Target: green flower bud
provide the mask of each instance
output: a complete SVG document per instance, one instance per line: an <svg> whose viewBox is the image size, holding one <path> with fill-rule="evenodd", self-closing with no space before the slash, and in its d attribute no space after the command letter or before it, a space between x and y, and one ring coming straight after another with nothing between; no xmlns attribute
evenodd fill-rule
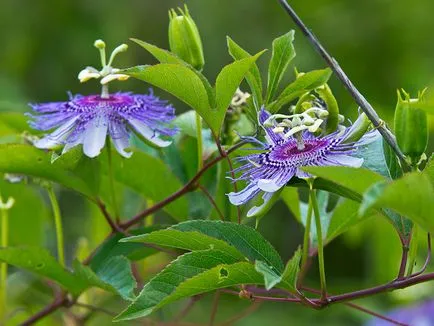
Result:
<svg viewBox="0 0 434 326"><path fill-rule="evenodd" d="M320 98L325 102L327 109L329 113L326 124L326 133L329 134L334 132L337 130L339 123L339 109L338 104L330 88L326 83L324 85L316 89L316 91Z"/></svg>
<svg viewBox="0 0 434 326"><path fill-rule="evenodd" d="M398 100L395 112L394 122L394 126L397 142L403 153L411 158L413 162L417 162L424 153L427 147L428 139L428 125L426 112L417 108L417 104L423 102L423 95L424 91L420 92L417 99L411 99L409 94L402 90L402 92L398 91Z"/></svg>
<svg viewBox="0 0 434 326"><path fill-rule="evenodd" d="M367 132L371 125L372 124L368 117L367 117L365 113L361 113L357 119L351 127L350 126L351 129L344 143L349 143L356 142L361 139L366 132Z"/></svg>
<svg viewBox="0 0 434 326"><path fill-rule="evenodd" d="M169 12L170 21L169 26L169 42L171 51L184 61L192 65L195 69L200 70L203 68L205 62L204 59L202 44L198 29L194 21L190 15L187 7L185 4L184 10L178 8L180 15L172 8Z"/></svg>

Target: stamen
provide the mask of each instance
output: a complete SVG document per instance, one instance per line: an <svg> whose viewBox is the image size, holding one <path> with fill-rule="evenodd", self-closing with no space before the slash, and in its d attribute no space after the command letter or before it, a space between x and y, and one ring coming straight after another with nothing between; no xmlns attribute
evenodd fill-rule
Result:
<svg viewBox="0 0 434 326"><path fill-rule="evenodd" d="M106 45L105 42L99 39L94 42L94 46L99 50L101 59L101 64L103 68L106 66L106 53L105 49Z"/></svg>
<svg viewBox="0 0 434 326"><path fill-rule="evenodd" d="M118 54L122 52L126 52L128 48L128 45L126 44L121 44L121 45L115 48L111 54L109 61L110 62L106 65L110 67L111 67L112 64L114 59Z"/></svg>

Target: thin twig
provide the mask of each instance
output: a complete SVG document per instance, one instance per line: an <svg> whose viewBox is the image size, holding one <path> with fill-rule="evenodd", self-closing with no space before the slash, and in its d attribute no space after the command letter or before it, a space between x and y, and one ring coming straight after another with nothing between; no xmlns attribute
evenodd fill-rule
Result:
<svg viewBox="0 0 434 326"><path fill-rule="evenodd" d="M395 137L387 127L384 121L382 121L375 110L362 94L357 89L339 65L337 61L327 52L316 37L303 22L289 4L284 0L278 0L288 14L303 33L312 44L315 49L327 63L357 103L362 109L375 127L380 133L399 158L403 167L408 171L409 167L404 155L398 146Z"/></svg>
<svg viewBox="0 0 434 326"><path fill-rule="evenodd" d="M409 251L409 247L405 242L402 247L402 254L400 266L397 278L398 279L404 278L407 265L408 255Z"/></svg>
<svg viewBox="0 0 434 326"><path fill-rule="evenodd" d="M117 232L126 235L128 235L128 233L123 229L115 222L113 220L107 210L105 205L102 201L98 199L97 204L100 210L105 218L107 222L110 226L113 232Z"/></svg>
<svg viewBox="0 0 434 326"><path fill-rule="evenodd" d="M202 176L206 171L229 155L229 154L247 143L245 141L241 141L235 145L225 152L224 151L217 157L205 164L190 181L186 184L180 189L165 199L156 204L140 213L124 223L120 225L122 229L126 229L138 223L145 217L159 210L188 192L194 191L197 186L197 183Z"/></svg>
<svg viewBox="0 0 434 326"><path fill-rule="evenodd" d="M407 325L399 322L385 316L379 314L370 310L353 303L349 302L347 302L343 304L346 305L350 307L363 312L371 315L389 322L399 326L409 326ZM321 292L311 288L303 287L303 290L313 293L317 294L321 294Z"/></svg>
<svg viewBox="0 0 434 326"><path fill-rule="evenodd" d="M73 305L75 305L79 307L85 308L90 310L93 311L101 312L111 316L116 316L117 314L104 308L95 306L89 304L77 302Z"/></svg>
<svg viewBox="0 0 434 326"><path fill-rule="evenodd" d="M68 301L66 297L58 297L60 298L56 298L53 302L37 313L29 318L20 325L23 326L27 326L32 325L55 311L60 308L64 306L68 303Z"/></svg>
<svg viewBox="0 0 434 326"><path fill-rule="evenodd" d="M152 214L191 190L189 189L194 189L198 181L207 170L222 160L228 155L239 148L246 144L246 141L241 141L233 146L221 155L204 165L202 169L182 188L164 200L147 209L119 226L123 231L138 223L144 218L149 215ZM55 312L56 310L69 304L68 299L62 299L62 301L56 299L53 303L47 306L24 322L22 325L30 325L50 314ZM92 258L101 245L100 245L85 259L84 264L89 264ZM105 239L109 239L114 233L113 229L112 232ZM111 216L107 213L106 218ZM97 200L96 204L100 203ZM101 209L102 207L98 205Z"/></svg>
<svg viewBox="0 0 434 326"><path fill-rule="evenodd" d="M224 215L223 214L217 204L214 199L206 188L200 184L198 184L198 187L204 194L208 199L212 205L216 210L221 220L224 221L225 219Z"/></svg>

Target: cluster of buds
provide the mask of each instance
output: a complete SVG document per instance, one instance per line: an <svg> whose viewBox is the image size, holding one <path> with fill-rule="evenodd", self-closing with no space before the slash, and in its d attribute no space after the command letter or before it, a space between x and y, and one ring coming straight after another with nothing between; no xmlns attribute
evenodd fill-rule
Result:
<svg viewBox="0 0 434 326"><path fill-rule="evenodd" d="M119 80L123 81L128 79L130 76L120 73L121 69L113 68L112 65L115 58L119 53L127 51L128 47L126 44L122 44L117 47L113 50L107 63L106 58L106 45L104 41L100 40L96 40L93 45L98 49L100 53L101 63L102 69L98 70L92 66L88 66L79 73L78 78L82 83L87 81L91 79L97 79L101 78L101 83L103 86L102 97L104 98L108 97L108 90L106 86L110 82L114 80Z"/></svg>

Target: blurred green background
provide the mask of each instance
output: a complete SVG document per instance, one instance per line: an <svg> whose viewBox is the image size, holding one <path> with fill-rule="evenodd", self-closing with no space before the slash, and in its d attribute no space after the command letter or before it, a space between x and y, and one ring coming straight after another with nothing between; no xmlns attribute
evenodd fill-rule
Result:
<svg viewBox="0 0 434 326"><path fill-rule="evenodd" d="M0 8L0 111L28 111L27 102L62 101L67 99L67 92L86 94L99 92L98 82L78 83L77 73L87 65L99 66L99 58L92 44L96 38L103 38L110 49L126 41L130 46L129 52L119 55L115 65L122 67L156 62L143 50L127 40L132 36L168 49L167 30L169 8L183 5L183 1L155 0L100 0L50 1L2 0ZM360 1L338 0L298 0L290 2L384 119L390 121L396 101L396 89L402 87L414 94L420 89L434 84L434 22L432 15L434 4L433 0L370 0ZM277 2L272 0L191 0L186 1L202 35L206 59L205 74L212 81L224 65L232 61L226 50L226 34L252 53L270 47L273 39L295 27ZM390 224L384 220L370 220L354 228L326 247L326 265L331 293L364 287L391 280L397 273L400 254L399 242ZM24 244L54 246L54 237L49 208L43 203L40 192L22 185L9 185L0 181L0 189L4 195L20 195L32 210L17 204L11 215L12 244ZM275 325L361 325L371 317L344 306L334 306L324 311L317 312L298 306L264 303L255 312L235 325L261 325L271 323ZM65 220L69 258L73 255L86 238L90 249L108 232L101 218L94 209L70 192L62 191L60 200ZM283 203L278 203L261 223L260 230L279 250L284 258L288 258L300 242L302 230L291 217ZM422 286L358 301L358 303L382 313L402 305L422 301L434 288L430 283ZM11 299L19 307L22 302L35 305L30 309L40 309L38 303L49 302L50 293L34 285L31 292L26 285L34 281L17 273L10 278ZM297 30L295 44L298 55L293 62L301 72L324 67L324 63ZM336 79L332 78L331 85L343 111L352 119L357 115L357 107ZM223 296L217 320L221 322L248 306L247 302ZM211 311L212 295L198 303L185 320L205 324ZM120 89L146 93L147 87L137 80L115 84ZM89 320L89 325L109 324L110 318L97 314ZM162 320L169 320L171 313L186 304L182 302L156 316ZM419 267L423 262L425 252L424 235L421 235ZM309 283L317 286L315 268L309 276ZM122 306L117 302L112 302L110 308L118 312ZM267 60L261 59L258 64L265 74ZM182 104L174 100L178 113L186 109ZM144 263L149 270L157 269L150 260ZM56 325L56 318L40 324ZM289 82L293 77L292 73L287 76Z"/></svg>

